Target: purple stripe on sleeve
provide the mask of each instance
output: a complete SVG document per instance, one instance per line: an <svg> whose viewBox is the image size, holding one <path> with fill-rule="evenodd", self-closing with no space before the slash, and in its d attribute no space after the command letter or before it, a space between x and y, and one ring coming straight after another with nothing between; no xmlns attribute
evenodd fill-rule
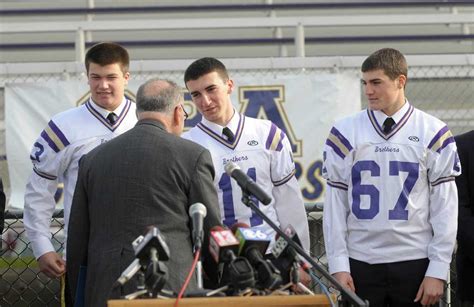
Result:
<svg viewBox="0 0 474 307"><path fill-rule="evenodd" d="M54 142L44 130L43 130L41 134L41 136L56 153L60 151L59 149Z"/></svg>
<svg viewBox="0 0 474 307"><path fill-rule="evenodd" d="M272 143L277 130L277 126L272 123L269 135L266 142L266 148L267 150L271 148L270 147Z"/></svg>
<svg viewBox="0 0 474 307"><path fill-rule="evenodd" d="M431 141L428 146L429 149L431 149L434 144L438 141L440 137L444 135L449 129L447 126L444 126L434 137Z"/></svg>
<svg viewBox="0 0 474 307"><path fill-rule="evenodd" d="M455 142L454 136L453 138L452 136L448 138L444 140L444 141L442 145L437 151L437 153L440 153L442 149L443 149L448 145L451 143Z"/></svg>
<svg viewBox="0 0 474 307"><path fill-rule="evenodd" d="M57 177L55 176L44 173L36 169L36 167L34 167L33 170L37 175L48 180L56 180Z"/></svg>
<svg viewBox="0 0 474 307"><path fill-rule="evenodd" d="M295 174L296 171L294 169L290 174L278 181L273 182L274 186L279 186L284 184L290 180Z"/></svg>
<svg viewBox="0 0 474 307"><path fill-rule="evenodd" d="M286 135L281 129L280 139L278 144L276 148L277 153L278 152L282 150L283 146L283 140L285 139Z"/></svg>
<svg viewBox="0 0 474 307"><path fill-rule="evenodd" d="M348 190L348 186L345 184L340 182L336 182L328 180L327 179L327 184L332 187L334 188L341 189L346 191Z"/></svg>
<svg viewBox="0 0 474 307"><path fill-rule="evenodd" d="M70 144L69 142L62 132L55 124L52 120L48 123L48 125L61 141L63 143L64 147L68 146Z"/></svg>
<svg viewBox="0 0 474 307"><path fill-rule="evenodd" d="M340 150L338 146L334 144L331 140L327 139L326 141L326 145L330 146L338 156L339 156L343 159L345 159L345 154Z"/></svg>
<svg viewBox="0 0 474 307"><path fill-rule="evenodd" d="M454 181L456 179L453 177L445 177L441 178L431 183L432 188L433 187L439 185L443 183Z"/></svg>
<svg viewBox="0 0 474 307"><path fill-rule="evenodd" d="M331 129L331 133L338 138L341 142L348 150L348 151L352 151L353 148L348 140L334 127Z"/></svg>

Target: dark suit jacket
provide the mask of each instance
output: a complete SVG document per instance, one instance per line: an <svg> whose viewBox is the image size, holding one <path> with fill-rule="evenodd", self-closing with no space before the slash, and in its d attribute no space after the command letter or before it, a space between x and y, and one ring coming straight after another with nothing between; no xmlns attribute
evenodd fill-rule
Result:
<svg viewBox="0 0 474 307"><path fill-rule="evenodd" d="M457 293L461 300L467 300L474 301L474 208L474 130L455 137L462 168L462 174L456 178L456 182L458 190L459 200L458 231L457 239L458 245L456 261L457 271Z"/></svg>
<svg viewBox="0 0 474 307"><path fill-rule="evenodd" d="M2 179L0 177L0 238L3 232L4 224L5 207L6 203L6 197L4 192L3 187Z"/></svg>
<svg viewBox="0 0 474 307"><path fill-rule="evenodd" d="M217 196L213 183L214 170L210 154L204 147L168 133L160 122L149 120L140 120L133 129L98 147L85 156L81 161L78 179L72 204L67 241L67 269L72 297L76 296L77 279L80 265L87 265L85 296L85 306L105 306L112 286L122 272L135 258L131 243L140 235L145 234L147 225L156 225L164 236L170 250L170 261L163 263L168 267L169 275L165 288L178 292L182 285L193 261L192 246L192 223L188 215L188 209L193 203L202 202L207 208L207 215L204 222L204 233L208 234L211 227L221 224ZM121 294L119 288L112 291L110 297L117 298L122 294L128 294L136 290L131 282ZM187 290L196 289L196 279L193 278ZM203 254L208 251L207 235L203 243Z"/></svg>

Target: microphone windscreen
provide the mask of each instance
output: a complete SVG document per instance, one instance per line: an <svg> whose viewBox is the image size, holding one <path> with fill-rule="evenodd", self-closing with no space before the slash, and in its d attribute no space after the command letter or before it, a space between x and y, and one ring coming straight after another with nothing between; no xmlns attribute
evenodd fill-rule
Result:
<svg viewBox="0 0 474 307"><path fill-rule="evenodd" d="M231 176L232 172L237 169L240 169L240 167L236 164L230 161L229 162L228 161L224 167L225 170L228 175Z"/></svg>
<svg viewBox="0 0 474 307"><path fill-rule="evenodd" d="M204 218L207 214L207 208L201 203L193 203L189 208L189 215L192 216L196 213L199 212Z"/></svg>

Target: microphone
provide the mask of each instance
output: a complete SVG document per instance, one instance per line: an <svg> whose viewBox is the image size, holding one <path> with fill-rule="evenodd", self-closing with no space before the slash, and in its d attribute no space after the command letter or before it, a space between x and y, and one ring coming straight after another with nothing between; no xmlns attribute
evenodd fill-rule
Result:
<svg viewBox="0 0 474 307"><path fill-rule="evenodd" d="M151 226L149 230L145 236L139 236L132 244L135 251L135 255L140 261L140 263L145 265L149 262L151 255L151 250L154 248L157 252L157 256L161 261L165 261L169 260L169 249L159 230L156 226Z"/></svg>
<svg viewBox="0 0 474 307"><path fill-rule="evenodd" d="M141 267L139 259L136 258L122 273L120 277L118 278L116 282L116 286L122 286L126 283L139 271Z"/></svg>
<svg viewBox="0 0 474 307"><path fill-rule="evenodd" d="M231 231L220 226L215 226L211 228L209 239L209 251L216 263L227 262L237 257L235 255L238 251L239 245L239 241L235 237Z"/></svg>
<svg viewBox="0 0 474 307"><path fill-rule="evenodd" d="M276 233L276 238L275 243L272 249L272 254L273 254L275 258L279 258L280 256L284 256L283 257L288 255L294 257L292 258L298 257L298 256L296 252L289 244L285 239L277 234ZM301 246L301 242L297 234L295 229L290 225L288 225L284 231L286 235L296 243Z"/></svg>
<svg viewBox="0 0 474 307"><path fill-rule="evenodd" d="M238 165L230 161L225 165L225 170L228 175L236 180L239 185L243 191L254 196L264 205L269 205L272 199L261 187L257 185L255 181L242 171Z"/></svg>
<svg viewBox="0 0 474 307"><path fill-rule="evenodd" d="M283 281L284 284L288 283L291 279L295 283L297 283L299 279L298 272L298 263L305 271L308 269L308 265L303 261L302 261L294 248L282 237L277 234L276 237L275 243L272 249L272 253L275 258L275 265L279 268L282 273ZM301 242L294 228L290 224L284 231L287 236L297 244L301 246Z"/></svg>
<svg viewBox="0 0 474 307"><path fill-rule="evenodd" d="M237 240L240 242L239 255L247 258L250 262L256 271L257 279L257 286L261 289L269 289L271 290L276 289L281 285L282 281L279 270L273 265L270 260L267 260L261 255L266 253L267 248L271 241L265 233L260 230L253 229L243 223L236 223L232 228L234 229Z"/></svg>
<svg viewBox="0 0 474 307"><path fill-rule="evenodd" d="M246 288L255 286L254 272L248 260L243 257L238 257L234 254L238 251L239 243L231 231L220 226L215 226L211 229L209 243L209 249L210 253L214 259L220 266L219 270L221 274L219 281L220 285L225 285L230 284L232 291L237 292Z"/></svg>
<svg viewBox="0 0 474 307"><path fill-rule="evenodd" d="M195 249L200 249L202 245L203 237L203 221L206 216L207 212L207 210L205 206L201 203L195 203L189 207L189 214L192 220L193 229L192 234Z"/></svg>

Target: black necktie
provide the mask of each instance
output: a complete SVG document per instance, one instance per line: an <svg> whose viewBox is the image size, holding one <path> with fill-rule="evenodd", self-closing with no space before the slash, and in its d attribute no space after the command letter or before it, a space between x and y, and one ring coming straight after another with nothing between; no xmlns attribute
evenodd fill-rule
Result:
<svg viewBox="0 0 474 307"><path fill-rule="evenodd" d="M387 117L383 124L383 132L386 134L388 134L391 130L395 123L395 122L392 117Z"/></svg>
<svg viewBox="0 0 474 307"><path fill-rule="evenodd" d="M118 116L114 113L112 112L108 114L107 119L110 124L113 125L116 123Z"/></svg>
<svg viewBox="0 0 474 307"><path fill-rule="evenodd" d="M232 131L227 127L224 127L222 133L224 135L227 137L228 141L233 142L234 140L234 135Z"/></svg>

